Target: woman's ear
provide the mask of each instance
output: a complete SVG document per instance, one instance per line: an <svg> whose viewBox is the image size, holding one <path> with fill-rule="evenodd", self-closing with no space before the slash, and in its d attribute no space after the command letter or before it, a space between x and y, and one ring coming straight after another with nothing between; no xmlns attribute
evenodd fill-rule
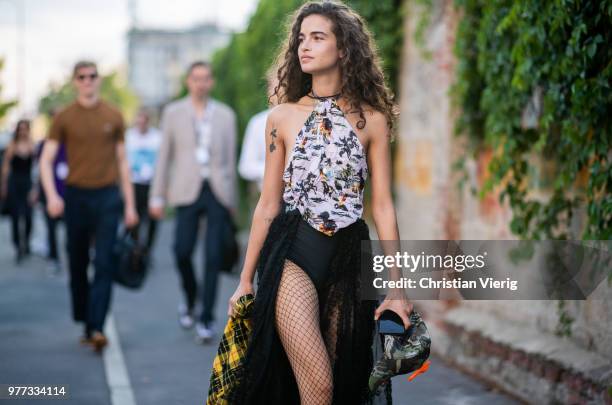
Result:
<svg viewBox="0 0 612 405"><path fill-rule="evenodd" d="M339 58L341 59L345 57L346 55L346 53L344 49L340 49L339 52Z"/></svg>

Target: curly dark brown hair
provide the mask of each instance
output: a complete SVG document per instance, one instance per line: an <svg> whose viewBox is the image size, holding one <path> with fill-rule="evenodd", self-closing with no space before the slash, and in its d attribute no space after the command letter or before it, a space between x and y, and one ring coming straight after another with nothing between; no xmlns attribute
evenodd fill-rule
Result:
<svg viewBox="0 0 612 405"><path fill-rule="evenodd" d="M364 21L357 13L345 4L335 1L314 1L303 4L293 15L289 27L288 37L284 43L270 72L271 77L276 73L276 85L270 97L279 103L288 102L296 102L311 91L312 83L312 76L302 71L298 57L299 37L302 22L306 17L314 14L326 17L331 21L339 50L344 50L347 55L340 60L341 78L342 76L341 93L348 101L351 111L359 112L358 129L364 129L366 122L363 106L368 105L385 115L389 128L393 130L398 113L392 94L386 85L376 46Z"/></svg>

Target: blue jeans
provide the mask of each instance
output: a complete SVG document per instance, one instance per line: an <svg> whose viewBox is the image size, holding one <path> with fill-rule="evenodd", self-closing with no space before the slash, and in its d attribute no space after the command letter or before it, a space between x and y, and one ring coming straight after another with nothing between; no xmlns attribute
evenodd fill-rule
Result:
<svg viewBox="0 0 612 405"><path fill-rule="evenodd" d="M73 316L74 320L84 322L88 330L96 330L102 332L106 315L110 307L111 293L115 268L113 260L113 248L116 241L118 224L121 214L123 203L117 186L111 186L93 189L87 189L70 186L66 186L65 193L65 220L67 236L69 259L70 282ZM94 261L95 273L93 281L90 283L87 276L87 269L90 261L89 251L93 241L95 249L95 257Z"/></svg>
<svg viewBox="0 0 612 405"><path fill-rule="evenodd" d="M196 201L191 204L177 207L174 250L176 262L181 278L188 308L192 311L195 306L197 287L192 257L198 235L199 221L202 215L207 216L207 225L205 243L205 268L202 301L203 299L203 310L200 317L202 323L207 324L214 319L213 311L216 298L218 274L222 264L222 234L223 228L229 219L229 214L227 210L217 199L210 188L209 183L205 181Z"/></svg>

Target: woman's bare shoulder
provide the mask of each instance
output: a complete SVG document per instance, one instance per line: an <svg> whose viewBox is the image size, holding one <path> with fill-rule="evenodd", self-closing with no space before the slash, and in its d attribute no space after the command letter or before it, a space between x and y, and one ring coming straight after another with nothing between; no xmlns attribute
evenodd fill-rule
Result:
<svg viewBox="0 0 612 405"><path fill-rule="evenodd" d="M368 105L362 105L363 115L365 119L365 125L364 130L367 134L367 136L371 139L375 137L388 134L389 128L387 116L383 112L379 111Z"/></svg>
<svg viewBox="0 0 612 405"><path fill-rule="evenodd" d="M364 110L364 112L367 121L366 124L366 129L369 123L370 128L377 130L381 130L388 127L388 122L387 118L385 114L377 110L372 109Z"/></svg>
<svg viewBox="0 0 612 405"><path fill-rule="evenodd" d="M292 112L292 104L294 103L282 103L274 106L270 109L269 115L270 119L275 120L290 112Z"/></svg>
<svg viewBox="0 0 612 405"><path fill-rule="evenodd" d="M296 102L287 102L279 104L271 108L268 119L270 120L271 125L280 129L284 127L292 128L297 121L303 122L305 114L308 114L312 109L312 105L308 105L300 100Z"/></svg>
<svg viewBox="0 0 612 405"><path fill-rule="evenodd" d="M13 140L11 140L7 145L4 152L5 157L13 153L16 147L16 142Z"/></svg>
<svg viewBox="0 0 612 405"><path fill-rule="evenodd" d="M362 112L365 119L365 126L361 129L367 136L369 138L378 134L386 134L388 130L388 121L386 115L367 104L361 104L361 112L357 109L351 109L348 114L354 122L358 122L362 120L360 113Z"/></svg>
<svg viewBox="0 0 612 405"><path fill-rule="evenodd" d="M271 108L270 114L281 116L288 113L297 113L312 109L312 103L305 97L295 102L286 102L278 104Z"/></svg>

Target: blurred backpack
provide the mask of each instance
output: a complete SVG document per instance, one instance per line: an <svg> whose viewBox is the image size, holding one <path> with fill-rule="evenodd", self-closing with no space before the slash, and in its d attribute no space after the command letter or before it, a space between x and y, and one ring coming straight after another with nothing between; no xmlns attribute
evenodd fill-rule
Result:
<svg viewBox="0 0 612 405"><path fill-rule="evenodd" d="M10 209L9 205L8 198L4 199L0 199L0 216L10 216Z"/></svg>
<svg viewBox="0 0 612 405"><path fill-rule="evenodd" d="M223 247L222 252L222 265L221 270L225 272L231 273L233 268L238 262L240 252L237 240L237 231L236 226L228 213L226 224L223 226L223 234L221 235Z"/></svg>
<svg viewBox="0 0 612 405"><path fill-rule="evenodd" d="M119 284L131 289L138 289L143 285L148 269L148 254L146 248L135 239L129 230L125 229L118 237L114 247L114 256L116 264L116 270L114 276L114 280Z"/></svg>

